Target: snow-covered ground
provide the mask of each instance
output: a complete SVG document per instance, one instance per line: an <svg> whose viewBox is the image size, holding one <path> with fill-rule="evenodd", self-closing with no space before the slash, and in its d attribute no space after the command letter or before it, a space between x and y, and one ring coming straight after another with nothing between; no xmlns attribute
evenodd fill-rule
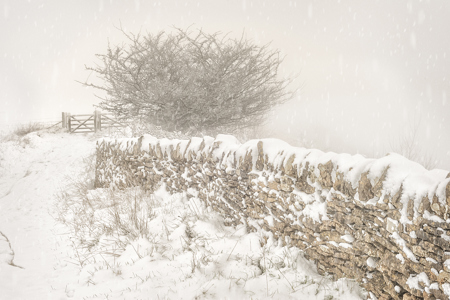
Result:
<svg viewBox="0 0 450 300"><path fill-rule="evenodd" d="M221 217L203 205L199 199L181 194L168 195L162 187L153 194L146 194L136 188L114 193L104 189L83 190L82 182L89 186L89 158L95 150L95 137L40 131L9 141L0 142L0 299L239 299L364 299L366 295L355 282L348 280L334 281L317 273L314 264L306 260L297 248L282 247L273 238L262 233L248 233L243 225L235 228L224 226ZM268 243L260 243L265 237Z"/></svg>
<svg viewBox="0 0 450 300"><path fill-rule="evenodd" d="M93 151L94 143L84 137L61 134L43 134L31 133L17 141L4 142L0 144L0 231L4 239L0 238L0 298L5 299L63 299L69 291L65 288L71 281L76 280L77 270L73 267L67 268L68 236L60 233L54 219L49 215L49 211L55 199L55 195L59 188L63 187L67 176L79 173L83 171L82 157L89 155ZM5 241L5 236L9 241L11 248ZM8 264L13 259L14 266Z"/></svg>

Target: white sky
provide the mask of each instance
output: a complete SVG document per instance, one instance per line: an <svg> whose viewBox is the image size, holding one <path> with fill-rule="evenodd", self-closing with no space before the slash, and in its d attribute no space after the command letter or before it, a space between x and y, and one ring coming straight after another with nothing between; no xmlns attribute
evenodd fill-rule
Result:
<svg viewBox="0 0 450 300"><path fill-rule="evenodd" d="M245 28L248 37L259 43L269 43L286 55L284 66L286 73L299 73L298 84L302 85L301 96L277 111L278 118L271 126L276 129L277 136L292 142L299 139L313 140L316 147L337 152L361 153L370 156L380 156L390 151L389 144L396 143L411 125L418 124L418 139L420 150L437 159L438 167L450 170L450 33L450 1L358 1L247 1L204 0L198 1L130 1L54 0L42 1L0 0L0 124L22 122L59 120L62 111L77 113L91 113L96 102L93 90L84 88L74 80L84 81L90 75L83 67L95 63L95 54L105 52L109 40L114 44L124 40L120 32L113 27L121 24L128 31L136 32L140 30L154 32L176 26L184 28L190 25L209 31L232 32L239 36Z"/></svg>

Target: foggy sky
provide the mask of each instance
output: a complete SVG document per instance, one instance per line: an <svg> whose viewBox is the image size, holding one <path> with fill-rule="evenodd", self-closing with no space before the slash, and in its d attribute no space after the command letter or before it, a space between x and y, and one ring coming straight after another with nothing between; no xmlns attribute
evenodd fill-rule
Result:
<svg viewBox="0 0 450 300"><path fill-rule="evenodd" d="M271 43L271 47L280 50L286 57L283 63L283 74L298 74L296 84L301 87L299 96L276 111L268 128L269 134L282 138L293 144L309 144L322 150L338 152L360 153L370 157L379 157L395 148L395 144L413 128L417 128L417 151L436 160L437 167L450 170L450 52L450 17L450 1L227 1L223 0L213 1L121 1L59 0L39 1L1 0L0 13L0 124L35 121L59 120L62 111L77 113L91 113L97 100L92 89L84 88L74 80L85 81L89 74L83 66L96 63L95 53L105 53L108 42L115 44L125 40L116 28L121 24L127 32L156 32L173 26L199 28L209 32L222 31L239 36L244 29L247 37L260 44Z"/></svg>

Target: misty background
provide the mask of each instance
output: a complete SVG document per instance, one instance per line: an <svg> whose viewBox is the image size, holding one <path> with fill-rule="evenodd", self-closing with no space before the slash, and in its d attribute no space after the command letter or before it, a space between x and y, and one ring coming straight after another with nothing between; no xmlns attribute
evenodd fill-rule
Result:
<svg viewBox="0 0 450 300"><path fill-rule="evenodd" d="M91 66L97 62L95 54L105 53L109 42L114 45L126 40L117 27L133 33L171 30L172 26L200 28L207 32L230 32L230 36L240 36L244 30L246 36L259 45L271 43L271 48L278 49L285 55L281 75L297 74L295 85L301 87L297 97L271 113L271 118L264 130L266 135L283 139L294 145L318 148L325 151L359 153L369 157L380 157L391 151L400 151L404 140L413 140L417 159L430 162L432 166L450 170L450 62L450 46L450 1L443 0L427 1L291 1L202 0L198 1L128 1L50 0L46 1L0 0L0 128L7 128L19 123L60 121L62 111L73 114L92 113L98 100L93 89L84 87L75 81L85 81L89 75L83 65Z"/></svg>

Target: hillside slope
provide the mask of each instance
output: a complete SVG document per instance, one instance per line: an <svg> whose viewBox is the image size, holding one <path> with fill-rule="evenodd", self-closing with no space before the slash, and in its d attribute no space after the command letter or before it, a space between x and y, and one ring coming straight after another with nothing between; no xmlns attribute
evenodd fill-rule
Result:
<svg viewBox="0 0 450 300"><path fill-rule="evenodd" d="M67 283L69 273L76 274L76 269L67 270L65 261L67 256L67 237L58 232L58 225L49 214L49 210L55 199L55 195L63 184L69 174L75 174L83 172L82 158L93 152L96 144L80 136L70 136L66 134L39 133L34 132L16 141L12 141L0 144L0 231L4 237L0 236L0 297L4 299L37 299L56 298L67 295L64 290ZM15 266L7 264L12 261ZM4 240L9 239L9 244Z"/></svg>
<svg viewBox="0 0 450 300"><path fill-rule="evenodd" d="M70 188L72 180L85 176L87 166L83 159L95 152L95 139L91 136L70 135L65 133L34 132L14 141L0 142L0 299L221 299L225 298L248 299L304 299L360 299L365 297L364 293L354 282L346 280L333 281L329 278L318 275L313 264L304 259L299 249L283 247L271 238L266 245L260 244L261 237L256 233L247 233L244 227L224 227L221 217L206 209L196 197L188 199L185 195L168 195L163 188L151 196L151 203L145 223L148 227L147 234L134 239L130 238L130 233L122 232L97 236L97 244L88 249L81 248L80 235L73 227L67 225L75 223L77 205L83 209L83 202L76 203L71 207L72 213L66 215L66 225L59 223L52 217L56 202L65 201L58 195ZM95 230L108 227L111 222L111 201L125 203L139 192L132 190L112 194L107 190L88 191L87 199L99 199L104 202L91 210ZM113 239L124 242L122 252L107 251L107 241ZM123 210L118 219L128 220Z"/></svg>

